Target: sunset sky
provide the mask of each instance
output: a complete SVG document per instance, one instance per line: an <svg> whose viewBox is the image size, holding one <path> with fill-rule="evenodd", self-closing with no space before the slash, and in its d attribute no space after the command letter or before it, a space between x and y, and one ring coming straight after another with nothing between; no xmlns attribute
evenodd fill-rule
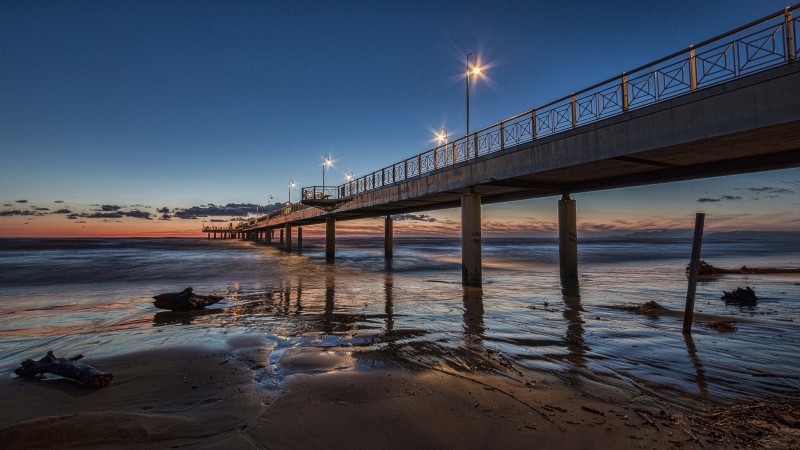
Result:
<svg viewBox="0 0 800 450"><path fill-rule="evenodd" d="M472 90L472 129L481 128L782 9L787 0L676 1L664 3L638 1L514 2L410 2L90 1L31 1L0 1L0 165L0 237L41 236L197 236L202 221L223 220L287 199L289 179L297 180L292 200L299 200L299 187L321 184L323 156L330 155L336 162L326 175L327 184L340 184L348 171L359 176L433 147L434 132L444 127L451 138L465 134L464 61L466 53L477 52L486 74ZM578 194L578 222L582 236L601 236L641 230L692 227L695 211L706 211L708 230L767 230L800 231L800 168L774 172ZM483 207L485 235L555 236L556 197ZM458 210L429 212L429 217L405 217L395 225L397 235L453 235L458 229ZM376 221L358 221L336 227L355 234L369 233Z"/></svg>

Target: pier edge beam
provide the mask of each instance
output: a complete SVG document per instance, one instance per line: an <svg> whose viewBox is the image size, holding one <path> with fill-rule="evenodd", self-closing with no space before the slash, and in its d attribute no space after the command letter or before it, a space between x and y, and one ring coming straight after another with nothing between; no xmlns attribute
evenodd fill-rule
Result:
<svg viewBox="0 0 800 450"><path fill-rule="evenodd" d="M462 242L462 284L469 286L482 286L481 241L481 196L473 190L475 188L470 188L466 193L462 194L461 201L461 220Z"/></svg>
<svg viewBox="0 0 800 450"><path fill-rule="evenodd" d="M285 243L285 248L287 251L291 251L292 247L292 245L291 224L287 222L285 225L285 236L286 234Z"/></svg>
<svg viewBox="0 0 800 450"><path fill-rule="evenodd" d="M566 192L558 202L559 236L559 265L561 278L565 278L572 279L578 277L577 242L577 232L576 201L570 198Z"/></svg>
<svg viewBox="0 0 800 450"><path fill-rule="evenodd" d="M302 227L298 226L297 229L297 247L298 249L302 249Z"/></svg>
<svg viewBox="0 0 800 450"><path fill-rule="evenodd" d="M391 257L393 254L393 220L389 214L385 218L385 237L384 241L385 247L385 256Z"/></svg>
<svg viewBox="0 0 800 450"><path fill-rule="evenodd" d="M333 261L335 258L335 218L332 214L326 217L326 228L325 251L326 261Z"/></svg>

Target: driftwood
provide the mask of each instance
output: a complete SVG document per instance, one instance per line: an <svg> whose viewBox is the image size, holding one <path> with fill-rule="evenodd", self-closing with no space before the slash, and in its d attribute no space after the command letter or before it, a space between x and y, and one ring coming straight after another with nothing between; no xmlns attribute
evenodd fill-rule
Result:
<svg viewBox="0 0 800 450"><path fill-rule="evenodd" d="M158 295L153 297L155 299L154 304L157 308L168 309L174 311L184 311L200 309L218 302L224 298L220 296L204 295L199 295L193 294L191 286L178 293L167 293Z"/></svg>
<svg viewBox="0 0 800 450"><path fill-rule="evenodd" d="M737 269L729 269L719 268L707 263L703 260L701 260L698 269L698 275L701 276L720 275L725 274L775 274L800 273L800 269L772 268L750 268L744 265ZM688 276L689 265L686 265L686 272Z"/></svg>
<svg viewBox="0 0 800 450"><path fill-rule="evenodd" d="M86 385L96 388L104 387L111 383L113 378L113 374L104 373L89 365L77 361L83 357L83 355L78 355L71 358L59 358L55 357L52 351L48 351L47 355L38 361L28 359L22 362L20 367L15 370L15 374L21 377L32 378L40 378L45 373L50 373L78 381Z"/></svg>

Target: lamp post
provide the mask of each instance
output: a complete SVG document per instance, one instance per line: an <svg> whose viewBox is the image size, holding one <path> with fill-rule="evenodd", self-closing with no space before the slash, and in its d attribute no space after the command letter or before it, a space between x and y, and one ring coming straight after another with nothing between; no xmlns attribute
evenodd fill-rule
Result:
<svg viewBox="0 0 800 450"><path fill-rule="evenodd" d="M353 195L353 190L352 186L353 174L352 172L348 172L346 175L346 176L348 183L349 195Z"/></svg>
<svg viewBox="0 0 800 450"><path fill-rule="evenodd" d="M291 192L292 190L295 186L295 180L291 179L289 183L288 194L288 202L290 206L291 204Z"/></svg>
<svg viewBox="0 0 800 450"><path fill-rule="evenodd" d="M469 53L466 58L467 71L466 82L466 109L467 113L466 134L469 135L470 129L470 75L472 74L477 76L480 73L481 69L478 64L477 57L474 53ZM472 65L470 68L470 63L472 60Z"/></svg>
<svg viewBox="0 0 800 450"><path fill-rule="evenodd" d="M325 176L326 168L332 164L332 161L328 155L324 155L323 169L323 173L322 184L323 192L324 194L325 186Z"/></svg>

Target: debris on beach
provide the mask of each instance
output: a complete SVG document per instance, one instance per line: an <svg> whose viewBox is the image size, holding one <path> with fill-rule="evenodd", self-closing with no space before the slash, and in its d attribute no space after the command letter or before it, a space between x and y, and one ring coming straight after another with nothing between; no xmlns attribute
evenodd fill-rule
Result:
<svg viewBox="0 0 800 450"><path fill-rule="evenodd" d="M781 403L754 402L729 406L710 415L699 424L699 428L712 438L715 444L731 444L742 445L748 448L770 448L781 449L796 448L797 443L800 439L800 406L795 402Z"/></svg>
<svg viewBox="0 0 800 450"><path fill-rule="evenodd" d="M56 357L52 351L48 351L47 355L38 361L27 359L22 362L20 367L15 370L15 374L21 377L36 379L42 378L43 374L48 373L75 380L93 388L99 388L104 387L111 383L113 378L113 374L101 372L95 368L89 365L77 362L84 355L78 355L71 358Z"/></svg>
<svg viewBox="0 0 800 450"><path fill-rule="evenodd" d="M724 332L731 332L736 331L736 321L710 321L705 323L706 327L719 331Z"/></svg>
<svg viewBox="0 0 800 450"><path fill-rule="evenodd" d="M153 303L157 308L168 309L174 311L184 311L200 309L218 302L224 298L223 296L203 295L199 295L193 294L191 286L178 293L165 293L154 296L155 301Z"/></svg>
<svg viewBox="0 0 800 450"><path fill-rule="evenodd" d="M800 273L800 269L774 268L750 268L745 265L737 269L726 269L716 267L702 260L698 264L698 276L707 276L727 274L775 274ZM688 263L685 267L685 272L688 277L690 265Z"/></svg>
<svg viewBox="0 0 800 450"><path fill-rule="evenodd" d="M739 305L755 306L758 298L755 294L754 290L751 287L747 286L743 289L739 287L731 291L723 291L723 295L721 298L727 303L733 303Z"/></svg>
<svg viewBox="0 0 800 450"><path fill-rule="evenodd" d="M619 306L614 306L615 308L642 313L649 314L653 314L661 312L665 310L661 305L654 301L649 301L642 304L625 305Z"/></svg>

